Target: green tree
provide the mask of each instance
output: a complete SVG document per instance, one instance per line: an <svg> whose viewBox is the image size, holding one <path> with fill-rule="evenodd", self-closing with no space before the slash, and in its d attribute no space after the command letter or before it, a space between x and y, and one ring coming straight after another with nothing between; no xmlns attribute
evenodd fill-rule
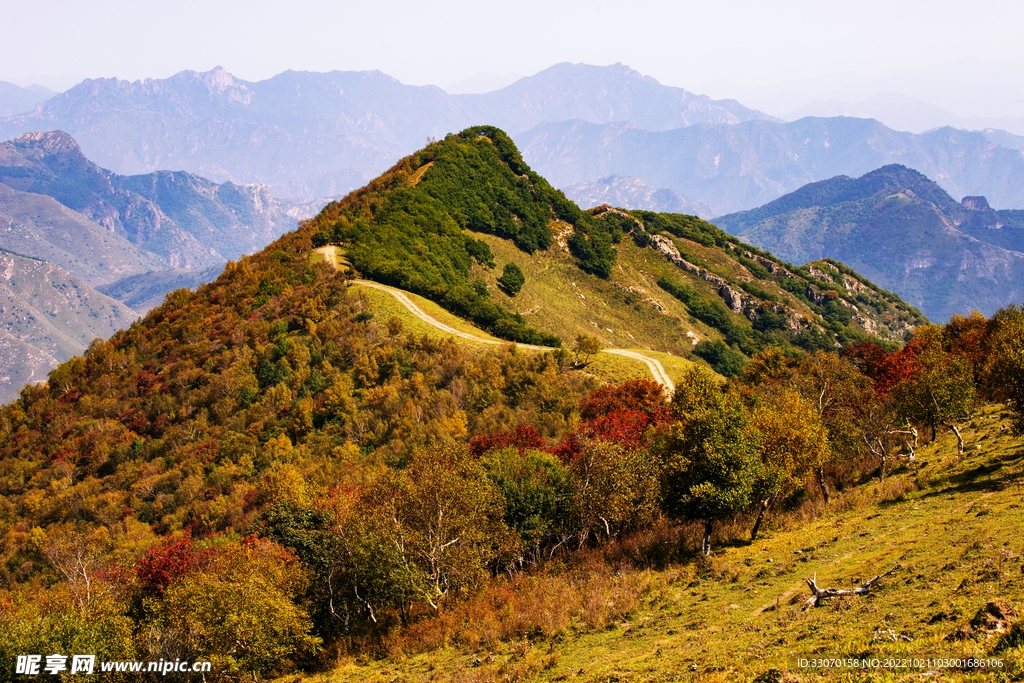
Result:
<svg viewBox="0 0 1024 683"><path fill-rule="evenodd" d="M406 470L389 470L380 475L368 489L364 497L365 513L377 519L374 531L393 552L398 565L393 574L399 576L408 597L421 600L437 610L447 596L477 584L483 577L489 563L511 559L518 545L515 536L503 521L504 503L500 491L489 481L483 468L471 458L466 447L453 445L426 449L414 455Z"/></svg>
<svg viewBox="0 0 1024 683"><path fill-rule="evenodd" d="M518 533L524 551L539 554L542 544L560 529L566 527L571 508L572 491L569 473L559 460L550 454L538 450L510 447L488 451L482 462L489 478L502 493L504 500L504 522Z"/></svg>
<svg viewBox="0 0 1024 683"><path fill-rule="evenodd" d="M757 433L749 427L747 413L740 399L734 392L723 389L718 378L706 368L695 366L679 381L671 406L673 420L657 447L663 462L662 487L662 506L667 515L679 520L705 520L703 553L710 554L710 539L714 523L736 514L749 506L760 467Z"/></svg>
<svg viewBox="0 0 1024 683"><path fill-rule="evenodd" d="M498 278L497 282L510 296L514 296L520 292L525 282L525 277L521 269L515 263L509 262L504 267L502 276Z"/></svg>

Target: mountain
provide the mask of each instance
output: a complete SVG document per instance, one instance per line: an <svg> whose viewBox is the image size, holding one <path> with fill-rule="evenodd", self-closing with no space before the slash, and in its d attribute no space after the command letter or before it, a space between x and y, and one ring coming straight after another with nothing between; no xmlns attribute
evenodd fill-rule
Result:
<svg viewBox="0 0 1024 683"><path fill-rule="evenodd" d="M14 190L48 196L138 248L156 256L171 268L204 268L261 248L295 224L288 212L291 208L274 201L263 186L240 186L229 183L220 185L189 173L163 171L137 176L121 176L104 169L87 158L75 140L65 132L54 131L46 133L27 133L0 145L0 183Z"/></svg>
<svg viewBox="0 0 1024 683"><path fill-rule="evenodd" d="M17 190L0 182L0 248L46 261L59 266L92 285L110 283L133 274L168 268L165 260L132 244L126 237L115 233L46 195Z"/></svg>
<svg viewBox="0 0 1024 683"><path fill-rule="evenodd" d="M711 219L714 215L710 208L677 192L668 188L650 186L633 177L613 175L590 182L577 183L564 189L566 196L583 208L589 208L604 204L630 209L641 209L658 212L692 214L704 219Z"/></svg>
<svg viewBox="0 0 1024 683"><path fill-rule="evenodd" d="M0 401L7 402L14 399L25 384L45 380L48 372L64 361L84 351L88 344L97 338L105 339L120 329L124 329L136 319L137 314L120 302L99 293L58 266L0 250L0 265L3 277L0 281Z"/></svg>
<svg viewBox="0 0 1024 683"><path fill-rule="evenodd" d="M603 67L581 64L560 63L491 93L459 95L458 100L476 121L487 121L514 134L531 128L546 120L580 119L596 123L629 121L648 130L668 130L700 123L715 124L731 124L753 120L779 120L766 114L745 107L735 100L712 100L706 96L693 94L681 88L661 85L656 79L642 74L620 63Z"/></svg>
<svg viewBox="0 0 1024 683"><path fill-rule="evenodd" d="M316 247L334 245L362 277L420 294L499 337L519 342L553 344L552 336L570 340L583 333L597 335L604 346L636 345L686 356L733 345L737 363L766 345L818 348L873 335L895 342L924 319L912 308L835 263L821 263L803 271L789 267L771 255L742 243L695 216L612 209L606 206L583 212L526 165L509 137L495 127L481 126L450 136L405 159L362 190L328 206L298 230ZM522 291L510 292L497 272L511 264L526 276Z"/></svg>
<svg viewBox="0 0 1024 683"><path fill-rule="evenodd" d="M641 178L645 183L671 188L707 204L717 215L758 207L806 184L839 175L858 176L889 163L900 163L920 169L954 196L985 195L994 205L1005 208L1024 207L1024 159L1019 150L998 146L983 133L945 128L918 135L893 131L875 120L840 117L836 118L806 118L793 122L750 121L732 125L695 125L675 130L652 132L627 123L594 124L581 121L548 122L516 137L525 158L558 187L567 187L599 175L620 174Z"/></svg>
<svg viewBox="0 0 1024 683"><path fill-rule="evenodd" d="M715 224L727 231L795 263L827 258L837 259L914 304L933 320L945 320L955 313L968 315L973 309L989 315L1004 306L1024 300L1024 211L993 211L984 196L971 196L958 203L948 193L920 172L900 165L888 165L855 179L843 176L811 184L754 210L718 217Z"/></svg>
<svg viewBox="0 0 1024 683"><path fill-rule="evenodd" d="M425 141L485 120L516 133L553 118L582 118L599 123L630 119L655 129L705 122L720 123L772 118L731 101L716 101L659 83L620 64L604 67L561 63L500 90L482 95L450 95L435 86L407 86L378 71L314 73L289 71L256 83L239 80L220 67L205 73L185 71L167 79L130 82L113 79L87 80L45 103L39 110L0 121L0 140L34 130L64 129L80 142L88 157L120 174L140 174L168 168L184 169L219 182L267 184L273 197L307 200L344 193L367 182Z"/></svg>
<svg viewBox="0 0 1024 683"><path fill-rule="evenodd" d="M216 278L226 262L263 247L311 213L308 206L281 203L271 198L263 186L219 185L189 173L164 171L138 176L118 176L88 160L70 135L56 131L26 134L0 145L0 247L9 263L7 302L0 319L6 331L4 356L0 360L0 376L7 376L0 399L10 401L27 381L38 381L60 363L79 353L96 337L105 338L160 302L168 291L182 287L195 287ZM61 300L57 292L74 293L72 299ZM12 282L27 285L14 291ZM46 283L27 288L36 279Z"/></svg>
<svg viewBox="0 0 1024 683"><path fill-rule="evenodd" d="M39 103L43 102L57 94L57 93L39 85L35 85L25 88L11 83L0 81L0 117L6 117L21 113L32 111Z"/></svg>

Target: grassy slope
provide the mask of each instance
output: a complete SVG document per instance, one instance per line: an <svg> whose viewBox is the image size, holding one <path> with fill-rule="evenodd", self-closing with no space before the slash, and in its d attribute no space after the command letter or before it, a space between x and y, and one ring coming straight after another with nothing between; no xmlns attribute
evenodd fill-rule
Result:
<svg viewBox="0 0 1024 683"><path fill-rule="evenodd" d="M379 324L383 330L389 318L394 317L401 321L403 329L419 335L446 336L444 332L420 320L390 294L354 283L351 287L352 296L363 296L369 306L368 310L374 314L374 324ZM584 370L605 382L618 383L635 378L651 379L651 373L642 361L606 354L596 354ZM501 341L446 311L435 303L417 295L405 292L423 311L440 321L456 329L487 339ZM692 363L688 360L667 353L655 352L637 348L633 349L660 361L674 381L678 380ZM482 349L490 348L486 343L474 344L471 340L457 339L458 343Z"/></svg>
<svg viewBox="0 0 1024 683"><path fill-rule="evenodd" d="M686 333L691 331L699 340L722 338L718 332L689 317L685 306L656 286L657 278L669 274L682 278L685 274L654 250L637 248L627 236L617 247L618 259L611 277L605 280L581 271L570 254L555 243L550 250L526 254L507 241L474 232L473 236L485 240L494 254L497 267L489 270L475 265L473 275L487 282L493 300L526 317L528 324L561 336L568 347L577 333L589 334L598 338L604 347L662 351L678 356L692 349L693 343ZM507 262L515 262L522 270L527 280L521 292L510 298L497 287L496 280ZM703 295L718 301L717 293L708 283L697 281Z"/></svg>
<svg viewBox="0 0 1024 683"><path fill-rule="evenodd" d="M547 680L556 681L749 680L772 669L789 670L799 680L816 678L789 667L789 658L816 655L873 656L933 656L991 652L999 635L983 633L977 640L945 641L946 636L970 620L988 600L1005 599L1024 608L1022 485L1024 481L1024 439L1011 437L998 405L981 409L965 431L969 451L957 461L953 439L945 435L921 451L916 465L902 468L880 485L877 480L840 494L828 511L812 504L776 523L753 545L741 540L720 542L709 564L697 560L660 571L625 569L622 578L643 593L639 607L600 629L576 621L558 637L515 640L480 650L450 646L428 652L374 661L344 661L334 672L294 681L450 681ZM851 587L896 566L897 574L881 579L869 596L839 598L817 609L803 607L809 593L802 579L816 573L820 587ZM1024 652L1020 648L1004 653L1014 681L1024 676ZM996 677L947 670L931 680L992 680ZM904 669L868 680L906 680L912 675ZM737 525L732 534L741 539L747 530Z"/></svg>
<svg viewBox="0 0 1024 683"><path fill-rule="evenodd" d="M384 327L389 318L394 317L401 321L404 329L422 335L445 335L445 333L420 320L390 294L354 283L351 287L353 295L364 297L377 323ZM592 358L585 370L606 382L618 383L635 377L650 378L650 372L642 361L606 354L598 354ZM452 314L426 298L406 291L407 296L425 312L439 321L461 331L489 340L500 341L496 338ZM690 360L665 352L654 351L636 346L636 340L627 336L625 348L640 352L660 361L673 380L678 380L692 364ZM523 302L519 297L534 295L539 291L551 292L557 288L556 280L545 282L544 277L532 278L528 275L527 284L520 296L512 299L501 293L493 281L497 274L492 271L491 294L514 306ZM565 260L585 284L604 282L575 269L567 255ZM518 262L525 270L532 258L516 249L509 248L508 253L526 257ZM620 310L622 301L613 301L613 310L628 316L628 310ZM459 343L485 348L489 346L460 338ZM509 244L502 240L493 237L492 249ZM548 255L535 255L535 259L554 260ZM554 296L551 300L565 302L565 297ZM660 298L673 301L669 296ZM544 271L538 268L534 274ZM476 235L486 239L490 236Z"/></svg>

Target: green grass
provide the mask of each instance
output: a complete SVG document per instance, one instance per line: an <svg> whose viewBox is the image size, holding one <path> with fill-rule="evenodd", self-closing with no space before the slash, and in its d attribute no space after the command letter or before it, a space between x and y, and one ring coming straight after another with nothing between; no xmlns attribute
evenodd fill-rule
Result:
<svg viewBox="0 0 1024 683"><path fill-rule="evenodd" d="M349 288L353 293L366 298L375 316L375 321L384 326L390 317L396 317L402 322L404 330L419 335L442 336L450 336L449 334L419 319L391 294L374 288L352 283ZM424 312L435 319L457 330L492 341L502 341L447 311L428 299L406 291L405 294ZM464 338L459 338L459 342L489 348L491 344L473 342Z"/></svg>
<svg viewBox="0 0 1024 683"><path fill-rule="evenodd" d="M987 601L1006 600L1024 612L1024 534L1024 439L1011 436L1000 406L987 406L966 426L967 454L957 459L953 438L945 434L920 450L916 463L904 464L881 483L876 479L837 494L828 508L814 496L800 507L771 520L766 533L753 544L747 541L751 519L743 519L715 534L713 555L707 562L694 555L697 529L683 529L684 559L655 570L622 560L628 549L658 542L657 533L625 540L603 552L617 560L608 567L603 589L590 589L601 604L575 614L558 633L527 633L481 643L472 641L481 619L465 621L463 632L433 648L395 647L387 658L345 658L334 671L293 681L496 681L503 680L588 681L749 680L768 674L767 680L920 680L925 670L877 671L867 678L860 674L818 676L795 668L793 658L831 655L870 658L992 654L1001 635L982 631L969 640L945 640L970 620ZM809 592L803 579L816 574L819 587L851 587L895 567L895 574L880 580L868 595L833 599L816 608L805 605ZM1008 681L1024 678L1024 651L1019 647L1002 653ZM999 676L946 669L929 680L1000 680ZM636 600L617 609L605 595L628 595ZM592 615L601 607L610 615L600 620ZM544 609L558 610L557 602L549 600Z"/></svg>
<svg viewBox="0 0 1024 683"><path fill-rule="evenodd" d="M392 295L380 290L353 283L350 287L353 296L362 296L366 301L369 309L374 315L372 323L384 332L388 320L393 317L401 321L403 331L411 334L444 337L451 335L420 320ZM581 370L597 377L607 383L620 383L630 379L643 378L651 379L651 374L646 364L641 361L615 355L599 353L594 356L585 368ZM409 292L405 292L423 311L437 320L460 331L490 340L501 341L448 312L429 300ZM664 353L654 352L643 349L631 349L657 359L662 362L673 381L692 363L684 359ZM458 343L483 350L494 347L490 344L473 342L464 338L456 338Z"/></svg>
<svg viewBox="0 0 1024 683"><path fill-rule="evenodd" d="M604 347L650 349L683 355L692 348L687 332L695 334L700 340L722 338L719 333L690 318L684 306L663 292L655 283L665 274L682 275L681 271L653 250L637 248L627 237L617 246L618 259L611 277L607 281L580 271L571 256L556 243L549 250L526 254L508 242L485 234L469 233L487 242L494 254L497 267L493 269L474 266L473 277L486 281L494 300L523 315L529 325L559 335L567 346L580 333L596 336ZM514 297L506 296L495 283L504 265L510 261L518 265L526 277L526 282L520 293ZM701 281L706 294L717 298L710 285Z"/></svg>

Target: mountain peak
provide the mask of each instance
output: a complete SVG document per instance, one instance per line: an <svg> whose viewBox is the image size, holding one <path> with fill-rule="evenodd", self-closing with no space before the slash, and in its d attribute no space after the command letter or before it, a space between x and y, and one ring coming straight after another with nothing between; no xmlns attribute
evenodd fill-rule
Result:
<svg viewBox="0 0 1024 683"><path fill-rule="evenodd" d="M13 142L17 145L23 147L41 147L46 153L54 154L69 153L76 156L84 156L79 145L73 137L63 131L56 130L45 132L27 132L17 137Z"/></svg>

